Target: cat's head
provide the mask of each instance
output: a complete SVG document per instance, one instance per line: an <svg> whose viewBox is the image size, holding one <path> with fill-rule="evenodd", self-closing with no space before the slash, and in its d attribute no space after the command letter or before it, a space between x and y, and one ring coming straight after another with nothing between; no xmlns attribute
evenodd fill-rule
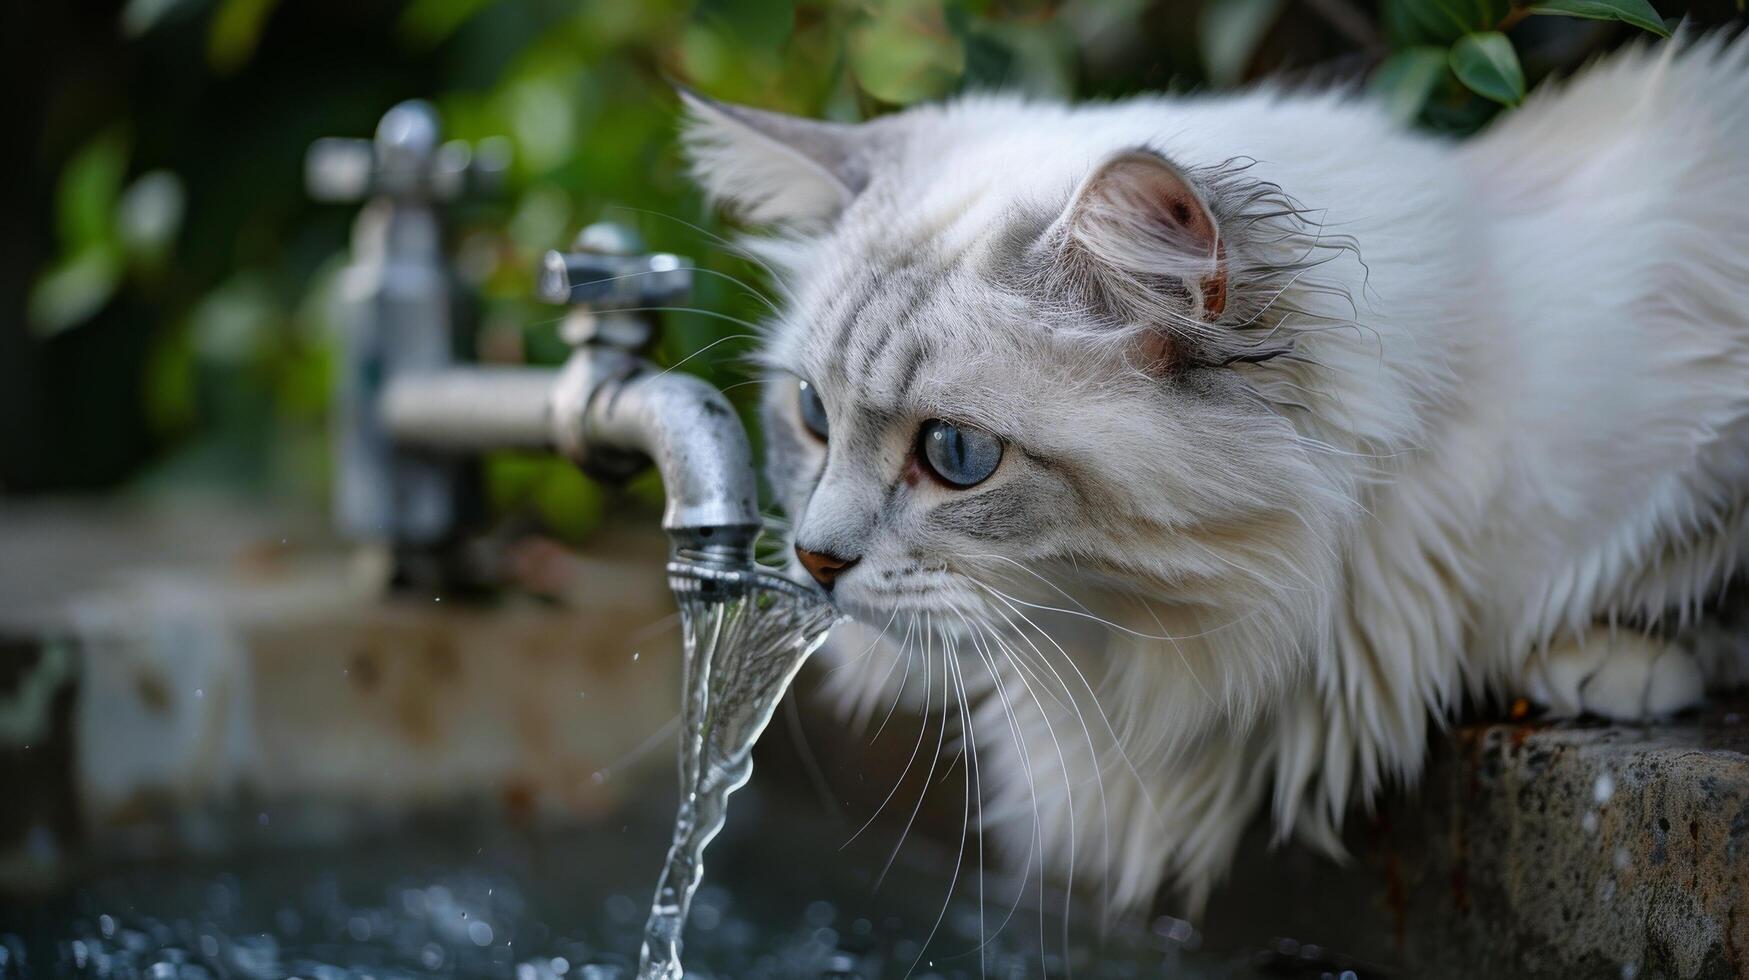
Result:
<svg viewBox="0 0 1749 980"><path fill-rule="evenodd" d="M1273 185L1248 177L1244 162L1180 160L1110 124L1061 129L1069 111L989 97L918 109L855 126L808 121L689 97L687 141L696 177L716 201L779 232L754 244L775 267L786 299L761 351L768 374L763 410L771 483L790 520L795 555L852 615L877 626L897 612L930 612L938 629L1010 621L1030 602L1083 603L1087 587L1140 595L1209 628L1253 608L1281 613L1327 583L1335 551L1320 512L1342 509L1346 496L1285 406L1312 367L1283 318L1282 292L1323 256L1306 252L1299 210Z"/></svg>

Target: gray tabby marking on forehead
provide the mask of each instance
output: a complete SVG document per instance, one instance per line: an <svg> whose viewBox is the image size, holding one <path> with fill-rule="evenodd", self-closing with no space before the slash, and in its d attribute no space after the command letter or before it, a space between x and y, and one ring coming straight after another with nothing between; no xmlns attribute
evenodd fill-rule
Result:
<svg viewBox="0 0 1749 980"><path fill-rule="evenodd" d="M916 382L922 367L931 354L931 344L921 337L913 339L903 356L896 388L896 400L903 403L913 395Z"/></svg>
<svg viewBox="0 0 1749 980"><path fill-rule="evenodd" d="M904 274L926 263L926 257L915 251L897 256L898 261L883 266L873 260L858 264L847 264L841 268L840 283L854 282L856 287L854 308L845 313L839 304L845 293L843 284L836 292L821 318L823 323L836 321L830 344L832 350L846 350L850 342L850 332L868 306L882 299L893 287L894 282L908 279Z"/></svg>
<svg viewBox="0 0 1749 980"><path fill-rule="evenodd" d="M869 306L882 298L883 286L878 276L846 276L856 282L853 290L845 290L835 297L822 313L821 322L816 329L831 329L833 338L828 350L842 350L847 342L850 330ZM824 366L842 377L843 371L841 359L834 359Z"/></svg>
<svg viewBox="0 0 1749 980"><path fill-rule="evenodd" d="M918 282L903 301L903 311L896 316L887 316L881 326L882 332L878 342L860 362L857 369L861 391L865 400L897 405L902 400L905 385L900 385L895 393L890 386L882 386L878 375L879 358L887 352L893 339L902 335L912 335L918 312L932 291L933 283ZM889 389L883 395L882 388ZM913 346L919 341L912 339Z"/></svg>
<svg viewBox="0 0 1749 980"><path fill-rule="evenodd" d="M879 333L873 340L865 343L860 350L860 356L853 370L856 376L864 379L866 384L872 371L893 338L904 322L902 318L885 321L878 326Z"/></svg>
<svg viewBox="0 0 1749 980"><path fill-rule="evenodd" d="M871 312L878 317L879 328L891 332L906 331L914 321L917 309L926 302L940 283L942 273L919 264L893 270L871 284L873 295L869 302L841 320L825 355L833 358L837 370L848 381L860 374L866 382L868 359L864 358L854 375L850 367L851 353L861 347L858 327Z"/></svg>

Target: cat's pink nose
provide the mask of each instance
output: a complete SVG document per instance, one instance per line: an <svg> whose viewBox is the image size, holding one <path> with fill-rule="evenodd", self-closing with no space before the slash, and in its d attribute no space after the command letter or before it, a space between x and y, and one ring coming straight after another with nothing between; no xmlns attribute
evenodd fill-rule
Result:
<svg viewBox="0 0 1749 980"><path fill-rule="evenodd" d="M797 557L813 578L827 591L831 591L837 577L860 561L860 556L845 558L827 553L810 551L797 544L794 549Z"/></svg>

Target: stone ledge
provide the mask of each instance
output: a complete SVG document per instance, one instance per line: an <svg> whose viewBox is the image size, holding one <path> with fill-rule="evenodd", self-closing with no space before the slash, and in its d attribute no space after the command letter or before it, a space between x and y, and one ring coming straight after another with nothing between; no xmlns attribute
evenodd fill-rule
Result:
<svg viewBox="0 0 1749 980"><path fill-rule="evenodd" d="M1440 743L1418 790L1393 796L1374 820L1357 819L1348 836L1353 860L1345 869L1294 848L1266 856L1259 843L1214 903L1206 920L1211 943L1257 945L1241 924L1280 923L1276 931L1418 977L1518 977L1726 978L1749 974L1749 725L1749 705L1737 698L1661 726L1467 724Z"/></svg>
<svg viewBox="0 0 1749 980"><path fill-rule="evenodd" d="M679 635L663 569L666 542L654 530L604 539L597 553L545 556L564 595L544 601L511 591L491 602L456 602L429 595L387 597L350 553L294 518L280 521L248 512L150 511L97 503L0 507L0 782L14 790L0 810L0 892L51 885L73 859L94 854L165 854L227 847L217 816L237 811L282 837L339 837L409 812L488 804L515 816L570 823L621 806L638 767L671 768L660 734L677 709Z"/></svg>

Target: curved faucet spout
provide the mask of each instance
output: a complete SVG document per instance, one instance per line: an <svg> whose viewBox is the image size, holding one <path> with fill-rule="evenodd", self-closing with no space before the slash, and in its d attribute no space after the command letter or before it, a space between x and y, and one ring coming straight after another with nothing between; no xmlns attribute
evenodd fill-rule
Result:
<svg viewBox="0 0 1749 980"><path fill-rule="evenodd" d="M685 373L661 370L636 357L611 358L598 349L578 360L555 389L555 419L574 418L580 423L570 432L560 432L561 448L588 468L612 477L634 469L647 458L660 473L667 497L662 526L672 540L677 558L738 570L752 568L754 543L762 527L751 448L741 421L722 393L701 379ZM565 383L583 372L583 387ZM574 414L566 408L575 406L582 408Z"/></svg>

